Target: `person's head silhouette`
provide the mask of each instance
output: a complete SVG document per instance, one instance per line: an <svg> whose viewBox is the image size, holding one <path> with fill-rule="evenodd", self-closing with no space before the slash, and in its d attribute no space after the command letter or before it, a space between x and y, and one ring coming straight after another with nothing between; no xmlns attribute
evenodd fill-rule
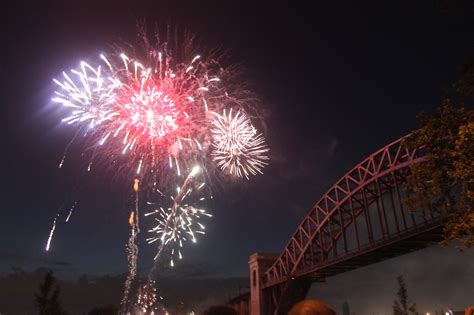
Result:
<svg viewBox="0 0 474 315"><path fill-rule="evenodd" d="M298 303L293 306L289 313L289 315L335 315L336 313L327 305L319 301L315 300L306 300Z"/></svg>

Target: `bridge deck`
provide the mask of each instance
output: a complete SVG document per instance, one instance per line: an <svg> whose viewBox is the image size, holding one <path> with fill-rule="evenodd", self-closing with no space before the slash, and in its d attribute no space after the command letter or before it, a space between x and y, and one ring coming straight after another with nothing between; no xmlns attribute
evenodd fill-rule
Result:
<svg viewBox="0 0 474 315"><path fill-rule="evenodd" d="M315 282L323 282L328 277L359 268L388 259L419 250L439 242L442 238L442 226L441 221L437 220L427 225L420 229L413 228L399 237L395 237L388 240L381 240L359 249L344 254L339 258L332 259L323 263L312 269L302 269L292 275L283 277L277 281L266 282L263 287L266 288L297 278L303 277Z"/></svg>

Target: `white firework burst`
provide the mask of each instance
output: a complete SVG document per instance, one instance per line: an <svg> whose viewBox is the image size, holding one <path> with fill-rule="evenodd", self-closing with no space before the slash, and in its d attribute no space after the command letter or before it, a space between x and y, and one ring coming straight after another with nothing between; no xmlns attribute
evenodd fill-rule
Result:
<svg viewBox="0 0 474 315"><path fill-rule="evenodd" d="M167 208L160 207L152 212L145 214L145 216L156 215L157 226L148 231L157 235L147 239L148 243L160 241L159 249L155 257L156 262L164 252L169 252L171 257L170 264L173 268L175 256L182 260L182 249L185 242L190 241L197 243L196 234L205 234L205 226L200 222L203 217L213 217L205 210L196 206L197 203L205 200L201 193L205 183L196 181L196 176L200 171L200 167L194 167L187 177L182 186L177 188L177 195L169 197L172 201L172 205Z"/></svg>
<svg viewBox="0 0 474 315"><path fill-rule="evenodd" d="M61 104L64 106L72 109L69 115L61 120L69 124L88 122L91 128L105 121L111 120L117 113L113 110L116 99L116 90L118 87L117 82L100 66L94 67L83 61L80 62L80 70L72 69L69 74L63 71L63 82L56 79L52 80L61 88L54 92L55 96L52 99L53 102Z"/></svg>
<svg viewBox="0 0 474 315"><path fill-rule="evenodd" d="M265 142L263 135L258 132L249 119L243 112L239 111L234 112L231 108L228 114L224 111L222 115L215 113L215 118L212 123L211 133L212 135L212 153L213 159L221 170L230 172L230 174L240 177L244 177L248 179L250 175L262 174L262 169L266 166L269 159L267 154L269 150Z"/></svg>

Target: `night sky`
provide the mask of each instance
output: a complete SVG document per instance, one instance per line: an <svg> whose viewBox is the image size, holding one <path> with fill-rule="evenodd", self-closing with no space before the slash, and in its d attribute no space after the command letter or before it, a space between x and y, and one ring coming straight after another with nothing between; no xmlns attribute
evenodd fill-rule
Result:
<svg viewBox="0 0 474 315"><path fill-rule="evenodd" d="M1 76L2 168L2 219L0 223L0 272L8 272L13 265L31 268L52 264L60 277L76 277L81 273L117 275L126 271L125 243L128 237L128 217L133 198L129 184L113 179L105 172L86 173L87 159L80 159L80 148L74 148L64 170L57 167L65 147L75 132L72 127L59 124L60 118L50 101L54 87L51 79L84 59L92 58L116 43L136 43L136 21L145 21L149 26L170 24L194 32L206 47L219 47L225 50L232 60L241 64L248 84L261 99L265 118L265 135L271 150L271 162L264 174L249 181L237 180L216 189L214 201L207 206L215 216L208 224L208 234L185 250L186 264L199 267L205 277L222 277L247 276L249 255L257 251L279 253L303 217L326 190L357 163L373 152L417 127L416 114L421 111L433 112L448 94L446 89L460 77L456 69L473 53L474 21L472 14L455 9L444 11L434 1L386 2L316 2L310 7L292 2L287 5L208 2L151 1L147 4L88 8L58 7L50 5L40 8L11 8L4 11L0 71ZM447 249L431 248L423 251L336 277L321 287L313 286L312 295L327 299L339 310L341 301L353 299L358 310L374 312L389 307L394 297L396 276L403 272L424 305L431 305L430 297L446 295L446 301L460 308L468 296L473 296L474 254L472 250L459 254ZM58 227L50 252L45 254L44 249L53 217L61 206L68 207L77 199L78 205L70 223ZM142 238L140 269L145 272L150 265L156 248L145 244ZM362 292L389 304L365 302ZM426 273L440 275L424 286ZM427 293L429 283L435 292ZM465 288L454 295L458 286Z"/></svg>

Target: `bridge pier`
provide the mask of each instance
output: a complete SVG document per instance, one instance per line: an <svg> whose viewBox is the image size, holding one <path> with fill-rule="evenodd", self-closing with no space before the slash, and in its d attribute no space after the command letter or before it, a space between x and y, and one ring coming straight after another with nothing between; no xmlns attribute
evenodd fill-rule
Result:
<svg viewBox="0 0 474 315"><path fill-rule="evenodd" d="M278 257L279 255L258 253L255 253L250 256L249 262L250 276L250 307L249 307L251 315L267 315L264 311L264 299L262 287L262 282L265 271L269 269Z"/></svg>

